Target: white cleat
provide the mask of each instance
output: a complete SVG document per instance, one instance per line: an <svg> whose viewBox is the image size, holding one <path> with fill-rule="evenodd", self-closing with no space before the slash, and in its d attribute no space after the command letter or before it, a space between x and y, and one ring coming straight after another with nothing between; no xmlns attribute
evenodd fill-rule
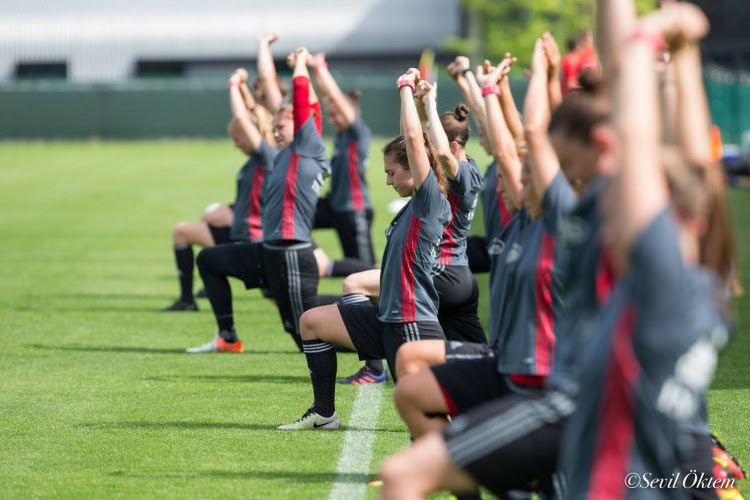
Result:
<svg viewBox="0 0 750 500"><path fill-rule="evenodd" d="M217 352L217 340L219 337L218 335L209 342L199 346L188 348L186 350L187 353L213 353Z"/></svg>
<svg viewBox="0 0 750 500"><path fill-rule="evenodd" d="M278 426L277 430L301 430L332 429L337 429L341 426L341 422L336 412L334 412L332 416L326 418L314 412L312 408L309 408L301 418L290 424Z"/></svg>

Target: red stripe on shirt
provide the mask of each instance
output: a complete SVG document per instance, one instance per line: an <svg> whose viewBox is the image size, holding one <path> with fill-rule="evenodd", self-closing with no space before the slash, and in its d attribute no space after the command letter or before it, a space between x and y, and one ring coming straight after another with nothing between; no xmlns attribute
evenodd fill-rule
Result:
<svg viewBox="0 0 750 500"><path fill-rule="evenodd" d="M512 215L508 209L501 194L497 193L497 198L498 208L501 225L500 229L504 229L510 221L512 217Z"/></svg>
<svg viewBox="0 0 750 500"><path fill-rule="evenodd" d="M553 299L552 292L552 272L555 244L554 237L543 230L541 245L536 266L535 309L536 336L535 341L535 367L536 375L549 375L552 369L555 340L554 333Z"/></svg>
<svg viewBox="0 0 750 500"><path fill-rule="evenodd" d="M456 245L456 241L452 234L453 229L458 206L462 198L453 192L448 192L448 199L451 209L451 220L447 227L445 228L442 242L440 246L440 250L439 265L451 265L451 260L452 250Z"/></svg>
<svg viewBox="0 0 750 500"><path fill-rule="evenodd" d="M615 281L615 272L608 254L602 250L600 254L595 277L595 289L596 299L599 305L603 305L606 303Z"/></svg>
<svg viewBox="0 0 750 500"><path fill-rule="evenodd" d="M364 205L361 186L359 176L359 162L358 145L356 141L350 141L348 145L348 152L347 156L348 160L348 170L350 190L352 198L353 208L356 211L360 211L364 209Z"/></svg>
<svg viewBox="0 0 750 500"><path fill-rule="evenodd" d="M315 127L319 135L322 135L322 116L321 107L319 102L316 102L310 105L313 114Z"/></svg>
<svg viewBox="0 0 750 500"><path fill-rule="evenodd" d="M311 108L309 100L310 93L309 90L310 83L309 78L302 76L298 76L293 78L292 82L293 86L292 91L294 130L295 134L298 131L309 117L311 113Z"/></svg>
<svg viewBox="0 0 750 500"><path fill-rule="evenodd" d="M625 498L627 492L625 487L624 478L629 469L634 436L634 406L632 389L639 373L640 367L632 347L631 337L636 317L633 307L626 307L615 326L612 337L612 349L600 395L601 403L597 425L597 433L591 475L589 481L589 498L616 499Z"/></svg>
<svg viewBox="0 0 750 500"><path fill-rule="evenodd" d="M261 166L256 166L253 176L249 201L247 222L248 224L248 229L251 240L256 241L262 239L262 234L260 214L260 201L259 197L265 174L265 169Z"/></svg>
<svg viewBox="0 0 750 500"><path fill-rule="evenodd" d="M298 170L300 158L296 153L290 151L290 158L285 181L284 195L282 209L282 240L294 240L294 221L295 199L296 187Z"/></svg>
<svg viewBox="0 0 750 500"><path fill-rule="evenodd" d="M421 222L416 216L412 216L406 236L402 252L401 275L402 301L402 322L412 322L416 321L416 304L414 290L414 280L413 265L421 226Z"/></svg>

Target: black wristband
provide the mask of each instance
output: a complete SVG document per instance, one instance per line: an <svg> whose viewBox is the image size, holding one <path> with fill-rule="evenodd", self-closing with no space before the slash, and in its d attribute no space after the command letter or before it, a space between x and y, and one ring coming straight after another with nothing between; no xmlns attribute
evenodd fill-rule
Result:
<svg viewBox="0 0 750 500"><path fill-rule="evenodd" d="M464 76L467 74L465 73L472 72L471 68L466 68L468 69L465 69L461 71L461 75Z"/></svg>

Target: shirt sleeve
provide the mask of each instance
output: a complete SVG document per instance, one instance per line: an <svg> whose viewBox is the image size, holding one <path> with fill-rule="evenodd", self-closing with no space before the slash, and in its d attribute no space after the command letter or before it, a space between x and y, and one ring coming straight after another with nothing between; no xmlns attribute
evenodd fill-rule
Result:
<svg viewBox="0 0 750 500"><path fill-rule="evenodd" d="M413 197L413 209L418 218L423 221L433 221L440 218L444 205L448 204L447 200L440 192L437 180L433 172L431 170L428 175Z"/></svg>
<svg viewBox="0 0 750 500"><path fill-rule="evenodd" d="M566 217L577 205L578 199L572 187L565 176L562 171L558 171L542 197L543 218L545 229L552 235L556 235L561 220Z"/></svg>
<svg viewBox="0 0 750 500"><path fill-rule="evenodd" d="M255 162L263 167L266 171L270 171L273 167L273 163L278 150L272 147L262 138L259 148L252 153L251 157Z"/></svg>
<svg viewBox="0 0 750 500"><path fill-rule="evenodd" d="M484 179L476 166L468 162L458 162L458 174L455 179L449 179L449 183L451 190L461 197L465 197L472 194L478 193L482 188L484 184Z"/></svg>

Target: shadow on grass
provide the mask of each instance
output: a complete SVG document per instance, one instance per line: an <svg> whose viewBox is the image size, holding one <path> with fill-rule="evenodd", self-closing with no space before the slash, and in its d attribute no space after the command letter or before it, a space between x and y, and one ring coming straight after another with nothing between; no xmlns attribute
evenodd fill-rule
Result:
<svg viewBox="0 0 750 500"><path fill-rule="evenodd" d="M250 470L244 471L209 470L207 471L187 471L183 473L156 473L152 474L142 473L136 473L130 474L119 471L111 472L109 476L126 477L132 477L146 479L189 479L201 477L208 477L218 479L276 480L282 480L300 483L333 483L334 481L346 483L358 483L365 484L377 478L375 474L357 473L350 473L338 474L334 472L314 472L290 471L256 471Z"/></svg>
<svg viewBox="0 0 750 500"><path fill-rule="evenodd" d="M51 305L47 304L39 307L21 306L13 308L13 311L18 312L57 311L80 312L112 313L123 312L131 312L154 313L159 311L148 307L136 306L118 306L108 305L85 307L77 306Z"/></svg>
<svg viewBox="0 0 750 500"><path fill-rule="evenodd" d="M69 351L90 352L110 352L133 353L166 354L185 354L185 349L155 348L141 347L119 346L108 346L86 345L72 344L66 345L29 344L26 346L38 349L43 349L48 350L52 349Z"/></svg>
<svg viewBox="0 0 750 500"><path fill-rule="evenodd" d="M100 423L83 423L78 426L93 429L153 429L157 430L162 429L207 429L211 430L224 429L229 429L252 430L263 431L276 430L276 425L270 424L256 424L232 422L181 421L145 422L124 421L122 422Z"/></svg>
<svg viewBox="0 0 750 500"><path fill-rule="evenodd" d="M48 350L53 349L70 351L89 352L110 352L133 353L166 354L187 354L184 349L143 347L131 346L116 346L75 344L59 345L37 344L27 344L26 347ZM302 355L297 351L254 351L241 354L242 355ZM232 356L238 355L233 353ZM191 354L190 356L196 356Z"/></svg>
<svg viewBox="0 0 750 500"><path fill-rule="evenodd" d="M290 436L294 436L297 432L289 432L277 431L277 425L281 425L282 421L277 424L260 424L232 422L188 421L173 421L153 422L131 421L124 421L122 422L113 422L105 423L97 422L80 424L77 426L92 429L151 429L156 430L179 429L205 429L209 430L232 429L255 431L276 431L279 435ZM338 429L326 430L325 434L346 432L347 430L363 432L394 433L406 433L405 429L385 428L367 428L345 425Z"/></svg>
<svg viewBox="0 0 750 500"><path fill-rule="evenodd" d="M183 380L187 379L192 380L208 382L219 382L264 383L292 383L296 384L303 383L310 383L310 376L278 375L258 375L187 375L181 376L177 375L157 376L144 378L146 381L169 382Z"/></svg>

